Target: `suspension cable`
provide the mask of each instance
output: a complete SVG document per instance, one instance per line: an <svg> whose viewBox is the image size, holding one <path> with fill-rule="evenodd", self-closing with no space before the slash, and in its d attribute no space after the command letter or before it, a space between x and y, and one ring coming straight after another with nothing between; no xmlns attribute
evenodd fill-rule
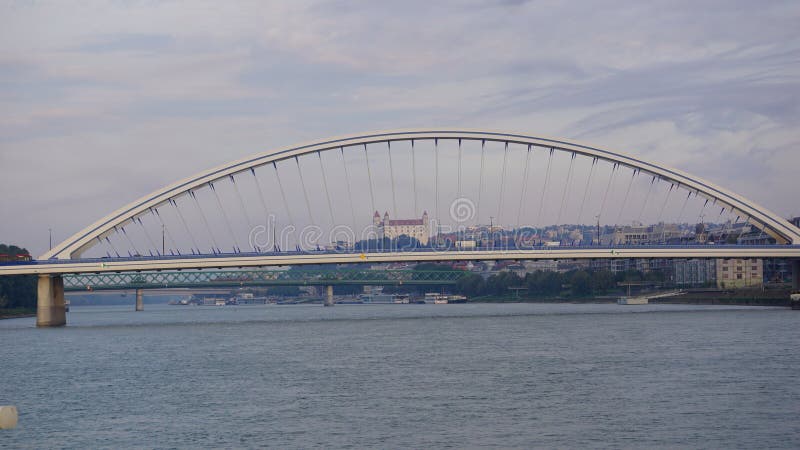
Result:
<svg viewBox="0 0 800 450"><path fill-rule="evenodd" d="M294 158L295 159L301 184L301 186L311 225L315 225L315 222L310 204L302 171L299 163L299 159L296 155Z"/></svg>
<svg viewBox="0 0 800 450"><path fill-rule="evenodd" d="M457 198L461 198L462 176L462 141L460 137L458 140L458 164L457 169L458 167L457 184Z"/></svg>
<svg viewBox="0 0 800 450"><path fill-rule="evenodd" d="M252 221L247 209L244 201L233 174L230 174L229 178L236 194L240 206L247 222L248 227L252 226Z"/></svg>
<svg viewBox="0 0 800 450"><path fill-rule="evenodd" d="M572 152L572 155L569 166L567 178L566 178L564 190L562 194L561 205L560 203L559 211L557 216L556 225L559 225L563 210L569 191L570 183L572 176L575 158L576 158L576 154Z"/></svg>
<svg viewBox="0 0 800 450"><path fill-rule="evenodd" d="M481 194L483 182L484 165L485 157L485 140L481 140L481 159L479 175L479 181L477 201L476 210L476 225L478 225L480 220Z"/></svg>
<svg viewBox="0 0 800 450"><path fill-rule="evenodd" d="M598 222L602 216L607 198L613 180L619 166L618 163L613 163L612 169L601 203L600 209L597 214ZM599 236L598 241L599 243Z"/></svg>
<svg viewBox="0 0 800 450"><path fill-rule="evenodd" d="M434 179L435 183L435 190L434 194L435 200L436 228L436 241L438 244L439 233L440 227L439 196L439 192L438 188L439 184L439 157L438 138L434 138L435 148L435 174Z"/></svg>
<svg viewBox="0 0 800 450"><path fill-rule="evenodd" d="M686 207L689 199L692 195L692 191L690 190L685 199L679 212L676 223L680 224Z"/></svg>
<svg viewBox="0 0 800 450"><path fill-rule="evenodd" d="M105 251L108 258L110 258L112 257L106 246L105 242L98 236L95 237L95 238L100 245L103 246Z"/></svg>
<svg viewBox="0 0 800 450"><path fill-rule="evenodd" d="M177 201L171 198L170 197L169 201L175 208L184 227L191 240L194 247L191 249L193 254L196 248L198 254L201 254L200 246L199 246L184 217L177 204Z"/></svg>
<svg viewBox="0 0 800 450"><path fill-rule="evenodd" d="M366 163L368 177L369 189L370 193L371 205L373 211L378 211L375 208L375 204L373 188L371 172L367 148L367 144L364 142L364 151Z"/></svg>
<svg viewBox="0 0 800 450"><path fill-rule="evenodd" d="M539 207L536 218L536 225L539 226L541 221L544 208L544 200L548 185L549 181L554 149L550 148L547 167L542 192L540 199Z"/></svg>
<svg viewBox="0 0 800 450"><path fill-rule="evenodd" d="M391 141L387 141L388 149L388 157L389 161L390 177L392 196L393 215L397 218L397 206L395 188L395 180L394 176L392 155L391 146Z"/></svg>
<svg viewBox="0 0 800 450"><path fill-rule="evenodd" d="M179 247L173 237L169 229L166 225L157 208L150 208L150 211L154 213L158 217L159 221L162 225L162 232L166 234L179 256L181 255Z"/></svg>
<svg viewBox="0 0 800 450"><path fill-rule="evenodd" d="M290 226L296 225L293 218L286 198L285 193L279 173L277 169L276 162L273 161L273 167L276 175L276 179L278 182L279 189L284 207L286 211Z"/></svg>
<svg viewBox="0 0 800 450"><path fill-rule="evenodd" d="M322 175L322 179L325 192L326 196L327 203L331 219L332 227L336 226L331 200L328 187L326 172L324 168L323 163L321 157L321 152L317 152L320 168Z"/></svg>
<svg viewBox="0 0 800 450"><path fill-rule="evenodd" d="M213 183L209 182L208 184L215 197L218 206L223 216L226 227L233 241L233 247L234 253L240 253L241 251L238 242L234 233L229 219L225 211L221 201Z"/></svg>
<svg viewBox="0 0 800 450"><path fill-rule="evenodd" d="M657 217L656 224L659 223L663 215L665 209L669 200L671 194L675 188L675 184L671 183L669 190L664 201L662 205L662 207Z"/></svg>
<svg viewBox="0 0 800 450"><path fill-rule="evenodd" d="M671 194L675 186L672 182L670 187L656 221L656 224L660 224L661 218L669 200ZM665 239L666 227L665 225L662 225L662 236L661 240L663 243Z"/></svg>
<svg viewBox="0 0 800 450"><path fill-rule="evenodd" d="M746 219L742 228L742 232L740 233L739 237L741 237L741 235L745 233L745 229L749 226L749 224L751 217L748 215ZM749 233L749 229L747 232ZM738 242L738 237L737 240Z"/></svg>
<svg viewBox="0 0 800 450"><path fill-rule="evenodd" d="M651 182L646 195L639 214L637 218L637 222L642 223L641 221L652 191L656 181L656 176L652 176Z"/></svg>
<svg viewBox="0 0 800 450"><path fill-rule="evenodd" d="M119 227L122 231L122 233L135 253L137 255L141 256L141 254L133 243L130 237L128 236L124 226ZM115 225L114 230L118 232L117 228Z"/></svg>
<svg viewBox="0 0 800 450"><path fill-rule="evenodd" d="M499 197L498 203L497 214L498 223L502 222L500 220L501 215L504 197L504 188L505 184L504 181L506 177L507 164L508 148L508 142L505 142L503 161L500 180Z"/></svg>
<svg viewBox="0 0 800 450"><path fill-rule="evenodd" d="M118 258L121 257L119 253L116 248L110 240L107 234L105 237L106 242L110 245L112 249L115 253Z"/></svg>
<svg viewBox="0 0 800 450"><path fill-rule="evenodd" d="M194 202L208 231L212 241L215 251L221 253L220 247L219 247L209 224L205 215L193 190L188 191Z"/></svg>
<svg viewBox="0 0 800 450"><path fill-rule="evenodd" d="M615 225L619 225L621 218L623 212L634 180L639 173L639 169L634 169L625 194L623 201L621 205Z"/></svg>
<svg viewBox="0 0 800 450"><path fill-rule="evenodd" d="M142 229L147 240L150 245L156 250L156 254L161 257L161 252L160 252L158 247L151 238L147 230L144 226L142 222L141 217L135 217L134 216L133 221L138 223Z"/></svg>
<svg viewBox="0 0 800 450"><path fill-rule="evenodd" d="M264 196L262 187L259 180L255 173L254 168L251 168L250 171L254 179L257 189L259 200L264 212L264 223L265 227L268 224L269 212Z"/></svg>
<svg viewBox="0 0 800 450"><path fill-rule="evenodd" d="M527 189L528 177L529 169L529 165L531 157L531 144L528 144L526 158L523 173L523 181L519 205L517 211L516 229L519 229L521 221L522 214L525 206L525 200Z"/></svg>
<svg viewBox="0 0 800 450"><path fill-rule="evenodd" d="M704 216L704 212L707 205L709 201L708 199L705 199L705 201L699 212L697 222L699 223L703 223L702 221Z"/></svg>
<svg viewBox="0 0 800 450"><path fill-rule="evenodd" d="M414 217L418 216L417 192L416 179L416 171L415 152L415 148L414 141L412 138L411 143L412 169L412 177L413 193L414 213Z"/></svg>
<svg viewBox="0 0 800 450"><path fill-rule="evenodd" d="M353 226L354 240L354 245L356 236L355 236L357 225L356 226L355 209L351 189L350 183L350 179L345 157L343 151L343 147L344 146L340 147L340 152L344 169L346 185L347 189L348 196L348 200L350 204L351 218Z"/></svg>
<svg viewBox="0 0 800 450"><path fill-rule="evenodd" d="M233 186L239 202L240 207L242 210L248 227L252 232L253 228L253 223L248 212L243 199L237 185L233 173L229 177L231 182ZM256 246L254 242L250 242L251 246L255 251L259 251L258 247Z"/></svg>
<svg viewBox="0 0 800 450"><path fill-rule="evenodd" d="M597 159L596 157L592 159L592 163L585 187L584 194L579 208L579 212L577 222L579 224L581 224L582 214L588 194L588 190L591 183L592 179L597 163Z"/></svg>

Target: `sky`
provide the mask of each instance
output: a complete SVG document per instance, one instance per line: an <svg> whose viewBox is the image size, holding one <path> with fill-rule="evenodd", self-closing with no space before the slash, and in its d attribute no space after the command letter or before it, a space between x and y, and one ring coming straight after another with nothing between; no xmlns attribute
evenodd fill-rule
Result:
<svg viewBox="0 0 800 450"><path fill-rule="evenodd" d="M672 166L724 186L786 217L800 215L796 178L800 160L800 6L799 2L705 1L439 1L225 2L129 0L66 2L0 0L0 241L20 245L39 255L47 249L49 228L56 243L117 208L175 180L239 157L291 144L364 131L422 127L448 127L505 130L582 142Z"/></svg>

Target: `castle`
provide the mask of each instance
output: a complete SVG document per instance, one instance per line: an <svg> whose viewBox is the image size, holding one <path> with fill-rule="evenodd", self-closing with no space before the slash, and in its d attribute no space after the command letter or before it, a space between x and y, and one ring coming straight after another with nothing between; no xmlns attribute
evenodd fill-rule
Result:
<svg viewBox="0 0 800 450"><path fill-rule="evenodd" d="M425 211L420 219L402 219L390 220L388 212L385 212L382 221L378 211L375 211L373 218L373 223L377 229L379 239L386 238L393 239L403 235L416 239L422 245L426 245L429 243L430 231L430 226L427 211Z"/></svg>

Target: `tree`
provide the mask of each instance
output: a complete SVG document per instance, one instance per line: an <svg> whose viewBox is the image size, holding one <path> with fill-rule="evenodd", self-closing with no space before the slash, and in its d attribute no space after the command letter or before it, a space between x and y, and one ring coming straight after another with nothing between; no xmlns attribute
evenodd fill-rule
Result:
<svg viewBox="0 0 800 450"><path fill-rule="evenodd" d="M273 286L269 287L267 292L271 295L284 296L292 297L300 295L300 290L298 286Z"/></svg>
<svg viewBox="0 0 800 450"><path fill-rule="evenodd" d="M591 294L592 290L592 286L591 277L586 271L582 270L578 270L573 273L570 278L570 282L573 295L587 295Z"/></svg>
<svg viewBox="0 0 800 450"><path fill-rule="evenodd" d="M592 289L595 294L605 293L612 289L616 286L613 273L609 271L605 270L598 271L592 272Z"/></svg>
<svg viewBox="0 0 800 450"><path fill-rule="evenodd" d="M35 275L20 275L16 276L4 276L0 277L0 308L35 308L37 296L37 279ZM11 245L0 244L0 254L5 254L14 257L17 255L30 255L26 249Z"/></svg>
<svg viewBox="0 0 800 450"><path fill-rule="evenodd" d="M456 286L456 291L468 297L482 295L485 288L485 281L480 275L474 274L468 274L457 281Z"/></svg>
<svg viewBox="0 0 800 450"><path fill-rule="evenodd" d="M537 296L551 296L560 294L562 286L564 283L564 276L560 273L548 271L537 271L526 275L526 283L530 294Z"/></svg>

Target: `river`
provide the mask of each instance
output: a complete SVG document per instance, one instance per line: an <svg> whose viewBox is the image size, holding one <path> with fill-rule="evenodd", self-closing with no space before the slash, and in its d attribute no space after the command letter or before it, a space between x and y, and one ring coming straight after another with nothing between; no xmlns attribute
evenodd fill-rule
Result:
<svg viewBox="0 0 800 450"><path fill-rule="evenodd" d="M0 448L252 448L576 448L800 448L800 326L800 312L774 308L667 305L624 306L605 304L467 304L463 305L345 305L196 307L147 305L142 313L127 307L72 307L66 328L36 329L34 318L0 320L0 404L16 404L20 413L18 428L0 431Z"/></svg>

